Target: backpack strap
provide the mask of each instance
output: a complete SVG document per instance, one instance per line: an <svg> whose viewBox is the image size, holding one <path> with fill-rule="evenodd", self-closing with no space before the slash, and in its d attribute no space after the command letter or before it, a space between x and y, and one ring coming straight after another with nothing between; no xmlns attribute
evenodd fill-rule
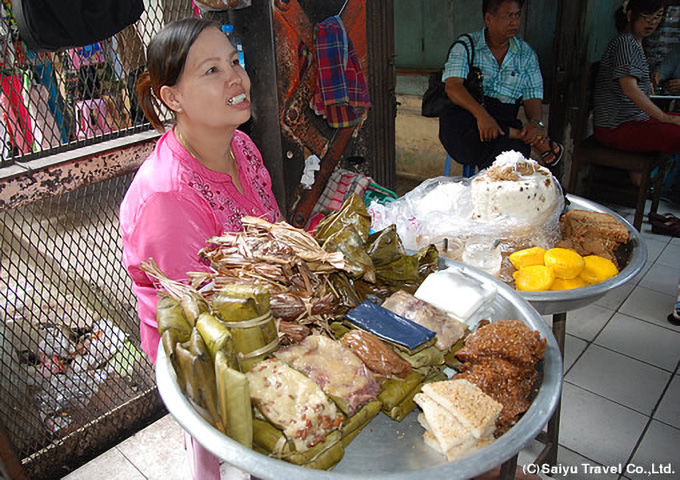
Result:
<svg viewBox="0 0 680 480"><path fill-rule="evenodd" d="M472 39L469 34L462 34L453 42L449 48L447 56L447 61L451 50L456 44L461 44L465 48L466 54L468 61L468 65L470 69L474 66L474 44ZM464 41L464 38L467 38L469 45Z"/></svg>

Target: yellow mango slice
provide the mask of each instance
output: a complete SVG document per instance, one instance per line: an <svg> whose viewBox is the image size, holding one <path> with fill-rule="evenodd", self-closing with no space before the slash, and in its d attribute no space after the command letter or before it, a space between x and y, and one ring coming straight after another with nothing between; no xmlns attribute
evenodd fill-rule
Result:
<svg viewBox="0 0 680 480"><path fill-rule="evenodd" d="M517 251L509 255L509 260L516 269L520 269L528 266L539 265L544 265L544 257L546 250L540 247L532 247Z"/></svg>
<svg viewBox="0 0 680 480"><path fill-rule="evenodd" d="M556 278L551 287L551 290L565 290L583 287L587 286L588 284L585 280L580 277L577 277L573 279L564 279Z"/></svg>
<svg viewBox="0 0 680 480"><path fill-rule="evenodd" d="M544 256L545 266L553 269L556 278L567 279L572 279L578 277L584 267L585 263L582 257L572 249L554 248L547 251Z"/></svg>
<svg viewBox="0 0 680 480"><path fill-rule="evenodd" d="M614 263L608 259L599 256L592 255L584 257L584 269L581 271L580 276L583 280L591 284L600 283L618 274L618 270Z"/></svg>
<svg viewBox="0 0 680 480"><path fill-rule="evenodd" d="M555 279L555 276L551 268L549 268L543 265L532 265L520 269L513 273L517 290L530 291L541 291L550 289Z"/></svg>

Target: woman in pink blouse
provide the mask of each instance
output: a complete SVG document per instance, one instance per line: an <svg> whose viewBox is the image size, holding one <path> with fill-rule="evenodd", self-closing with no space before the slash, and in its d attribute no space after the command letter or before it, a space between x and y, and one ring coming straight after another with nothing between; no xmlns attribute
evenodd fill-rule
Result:
<svg viewBox="0 0 680 480"><path fill-rule="evenodd" d="M152 257L169 278L182 281L189 271L208 270L196 254L210 237L241 229L241 217L246 215L263 217L274 223L280 215L271 187L271 179L252 140L237 128L251 117L250 78L239 63L237 52L217 25L207 20L188 18L169 24L151 40L147 53L147 71L140 76L136 89L145 116L158 131L166 131L160 115L163 107L174 115L174 124L158 141L154 151L141 166L125 196L119 213L123 244L123 262L133 281L133 289L137 297L142 348L155 363L159 340L156 319L156 293L152 279L139 269L140 263ZM190 458L196 478L220 478L217 460L192 441L199 454Z"/></svg>

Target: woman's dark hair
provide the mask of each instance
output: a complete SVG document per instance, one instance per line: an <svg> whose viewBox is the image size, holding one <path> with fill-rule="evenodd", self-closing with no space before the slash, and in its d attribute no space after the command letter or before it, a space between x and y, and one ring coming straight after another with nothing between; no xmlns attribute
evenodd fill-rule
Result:
<svg viewBox="0 0 680 480"><path fill-rule="evenodd" d="M614 15L615 24L617 31L622 32L628 24L627 12L632 11L631 23L639 19L641 14L650 14L655 12L662 8L666 7L666 0L628 0L626 7L626 12L623 11L623 5L618 8L615 12Z"/></svg>
<svg viewBox="0 0 680 480"><path fill-rule="evenodd" d="M163 123L160 119L160 103L163 103L159 93L162 86L174 86L177 82L182 73L189 50L201 33L206 29L211 27L220 28L215 22L203 19L193 18L185 18L168 24L157 34L153 38L149 44L147 51L147 70L138 79L135 88L141 108L153 127L160 132L164 131Z"/></svg>
<svg viewBox="0 0 680 480"><path fill-rule="evenodd" d="M483 0L482 9L484 14L488 13L492 13L492 14L496 13L502 4L509 1L519 4L520 10L523 6L525 0Z"/></svg>

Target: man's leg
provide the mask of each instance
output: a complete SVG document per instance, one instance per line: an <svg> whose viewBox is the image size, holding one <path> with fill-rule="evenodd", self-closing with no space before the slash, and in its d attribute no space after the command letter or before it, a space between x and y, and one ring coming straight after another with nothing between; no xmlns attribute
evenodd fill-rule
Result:
<svg viewBox="0 0 680 480"><path fill-rule="evenodd" d="M477 128L476 120L472 114L461 108L454 106L446 108L440 117L439 138L447 153L458 163L464 165L475 165L479 157L482 146Z"/></svg>

